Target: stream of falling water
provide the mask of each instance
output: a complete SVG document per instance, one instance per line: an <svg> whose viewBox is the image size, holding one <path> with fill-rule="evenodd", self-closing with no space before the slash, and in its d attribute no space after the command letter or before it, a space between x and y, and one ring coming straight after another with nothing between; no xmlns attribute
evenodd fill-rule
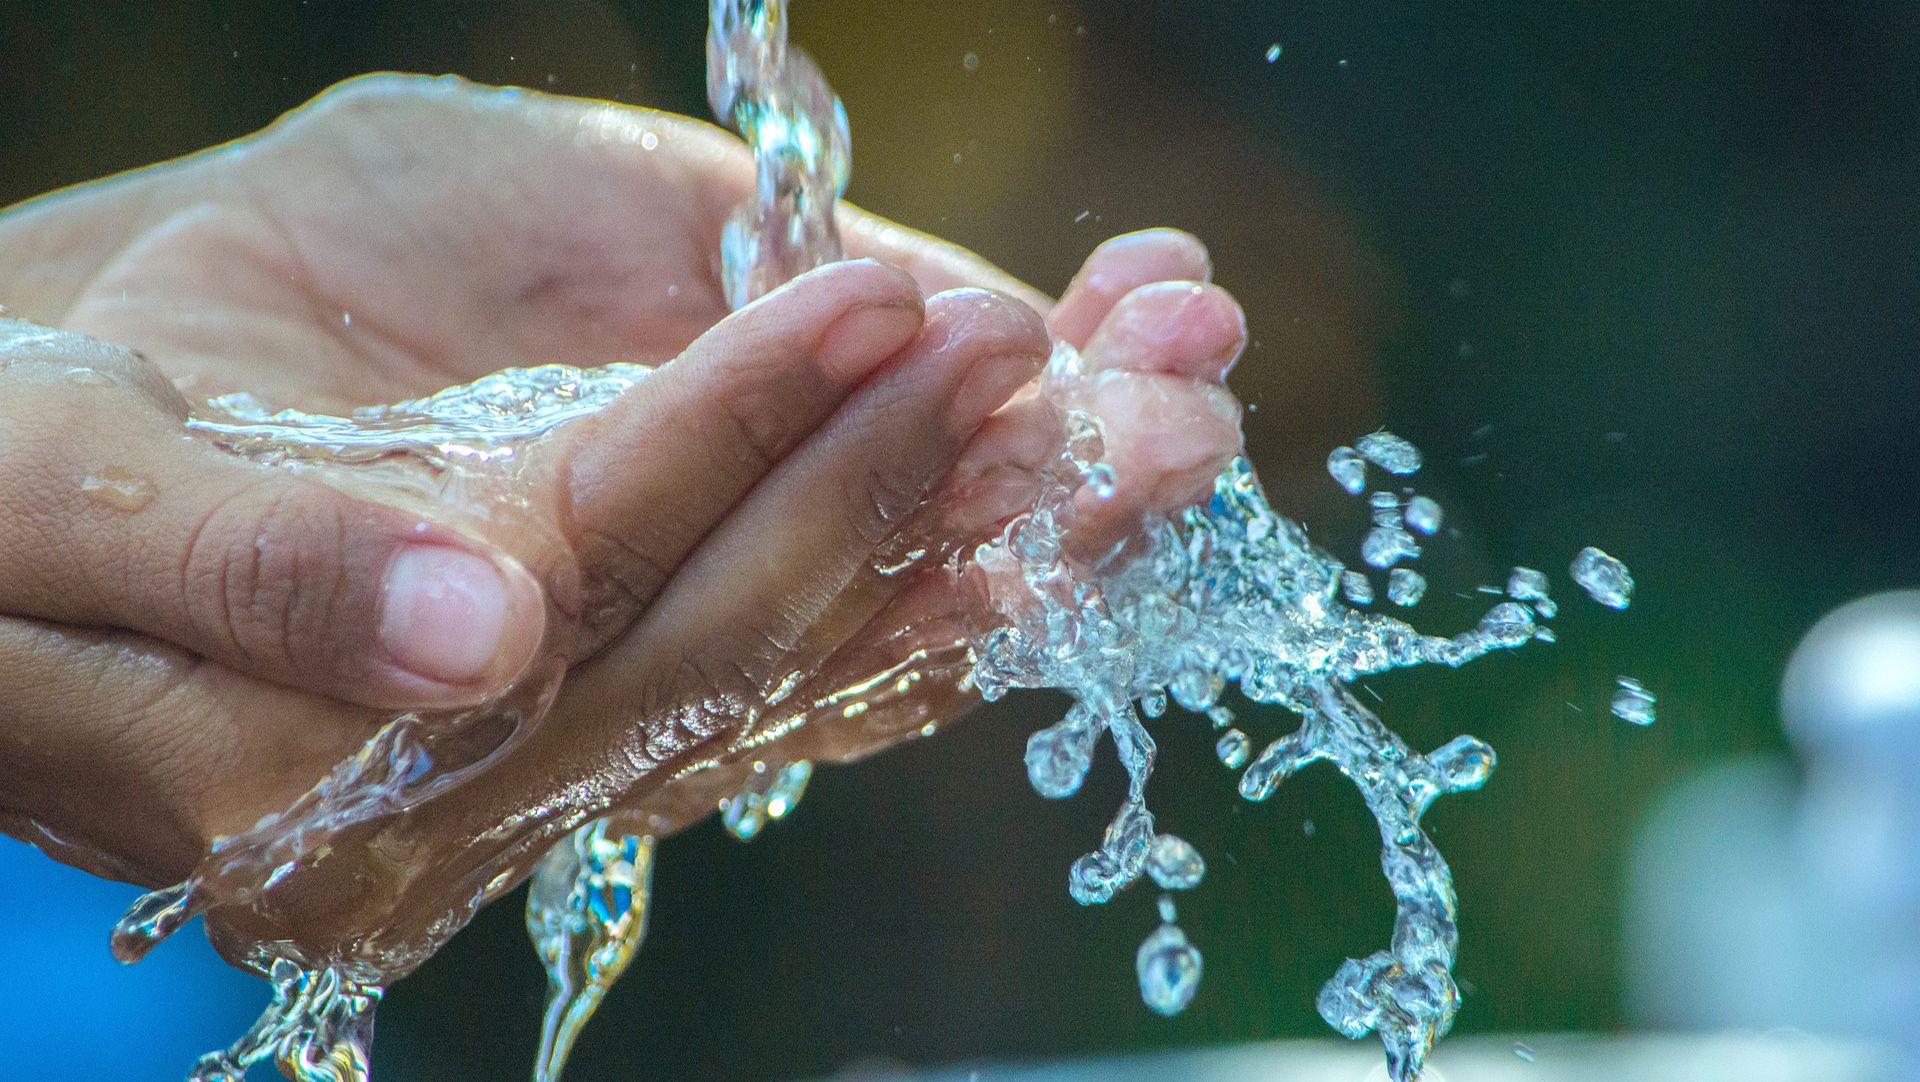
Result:
<svg viewBox="0 0 1920 1082"><path fill-rule="evenodd" d="M756 172L755 199L739 207L724 226L721 244L722 283L729 305L737 310L804 272L844 256L833 214L851 176L851 139L845 110L811 57L789 44L783 0L711 0L707 47L709 100L715 116L741 134L753 151ZM644 921L623 910L593 908L607 896L594 885L607 874L601 860L633 848L652 860L653 838L627 835L615 846L591 847L576 839L571 848L578 860L548 860L536 871L528 902L528 927L549 972L548 995L533 1082L556 1082L578 1036L644 935ZM809 761L772 764L757 760L755 779L719 807L726 830L744 842L756 837L767 821L780 819L798 802L813 771ZM621 965L568 971L570 958L617 952ZM620 831L618 818L607 818L581 829L595 838ZM645 905L643 892L629 895L635 905Z"/></svg>
<svg viewBox="0 0 1920 1082"><path fill-rule="evenodd" d="M1420 823L1435 798L1483 786L1496 763L1490 746L1464 735L1424 754L1410 747L1348 690L1364 675L1414 665L1458 666L1493 651L1553 640L1554 604L1544 573L1516 567L1501 599L1472 629L1437 637L1374 610L1374 579L1309 544L1304 529L1272 511L1248 463L1237 459L1217 480L1211 502L1150 527L1142 556L1096 572L1070 563L1063 550L1080 487L1102 483L1101 438L1077 354L1060 346L1042 376L1042 392L1062 416L1062 449L1033 508L962 559L987 582L993 628L971 644L972 683L987 700L1019 688L1063 689L1074 701L1063 720L1032 735L1025 753L1030 782L1044 798L1066 798L1080 789L1102 737L1110 738L1131 782L1100 844L1072 865L1068 892L1082 904L1101 904L1145 875L1167 892L1198 887L1206 864L1192 844L1158 827L1145 799L1157 748L1145 725L1175 705L1210 719L1218 756L1247 800L1264 800L1295 771L1325 760L1355 784L1381 828L1381 864L1398 909L1388 948L1343 964L1318 996L1322 1018L1347 1037L1379 1036L1394 1082L1412 1082L1460 1007L1452 970L1458 939L1451 872ZM721 244L728 301L738 308L807 269L842 256L832 212L847 183L851 150L845 113L810 58L789 46L782 0L712 0L708 60L712 105L754 148L757 196L728 222ZM401 815L485 768L543 715L561 675L528 679L503 702L449 717L400 716L287 811L217 845L187 882L143 897L115 929L115 953L134 960L193 916L219 906L248 906L302 861L345 838L353 825ZM647 376L639 365L580 370L557 365L503 372L430 398L335 418L265 410L242 396L215 401L190 427L240 453L271 461L377 462L400 453L452 472L511 473L515 446L603 406ZM534 871L526 922L550 980L535 1082L556 1080L580 1031L643 940L656 838L613 814L585 824L547 854ZM386 981L422 958L419 949L380 966L307 963L290 944L258 944L248 963L274 984L273 1002L246 1036L195 1066L193 1082L239 1082L250 1064L270 1059L298 1082L366 1080L373 1014ZM1396 607L1416 606L1427 584L1410 566L1443 517L1439 504L1392 479L1367 495L1372 527L1360 549ZM1174 1015L1195 998L1203 961L1163 894L1158 925L1140 946L1135 964L1145 1004ZM745 841L793 808L812 774L809 762L764 760L745 789L719 805L727 829ZM1367 494L1373 473L1404 480L1422 468L1418 449L1388 432L1374 432L1329 456L1328 473L1351 495ZM1621 562L1591 547L1573 559L1570 577L1601 605L1626 608L1634 583ZM1222 699L1228 688L1299 715L1301 725L1258 751ZM1638 725L1653 721L1653 694L1623 676L1613 711ZM439 921L428 952L455 932L489 894Z"/></svg>

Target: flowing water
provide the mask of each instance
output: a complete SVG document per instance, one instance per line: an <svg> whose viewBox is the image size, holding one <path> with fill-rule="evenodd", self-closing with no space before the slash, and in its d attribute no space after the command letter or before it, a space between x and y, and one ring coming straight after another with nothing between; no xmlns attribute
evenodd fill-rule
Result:
<svg viewBox="0 0 1920 1082"><path fill-rule="evenodd" d="M970 684L989 700L1022 688L1062 689L1074 700L1063 719L1031 736L1025 760L1034 790L1056 800L1078 792L1104 739L1130 775L1126 796L1098 845L1071 866L1067 890L1081 904L1101 904L1146 875L1164 892L1196 889L1207 875L1203 854L1157 822L1146 801L1157 746L1146 725L1176 707L1201 717L1242 798L1263 801L1296 771L1324 760L1355 784L1380 826L1381 865L1398 910L1387 947L1343 964L1318 995L1322 1018L1347 1037L1379 1036L1395 1082L1415 1080L1434 1041L1449 1030L1461 1000L1451 973L1458 938L1451 872L1420 822L1439 795L1480 788L1496 765L1492 748L1467 735L1424 753L1407 745L1350 691L1367 674L1416 665L1459 666L1493 651L1553 640L1547 575L1515 567L1502 597L1472 629L1434 636L1375 610L1375 578L1310 545L1304 529L1274 512L1244 459L1223 472L1208 503L1149 527L1141 556L1094 570L1067 557L1078 491L1111 486L1078 355L1060 346L1042 375L1041 390L1061 418L1061 450L1033 507L958 561L988 584L984 633L970 643ZM396 818L484 770L542 718L563 674L550 668L525 681L498 704L448 716L401 715L288 810L217 844L187 882L144 897L115 930L115 952L132 961L199 912L255 905L280 880L332 846L356 844L355 827ZM711 101L755 149L756 197L730 220L721 241L725 291L736 308L841 253L832 211L847 182L851 149L845 113L810 58L788 46L781 0L713 0L708 56ZM583 371L558 365L504 372L426 399L337 418L268 411L242 396L214 401L190 426L201 436L262 461L375 470L397 457L432 467L442 494L503 499L521 447L609 402L647 377L637 365ZM581 1028L630 962L644 935L656 839L647 824L613 812L581 823L534 868L526 921L550 980L535 1080L556 1079ZM237 1082L250 1064L270 1059L299 1082L366 1079L374 1011L385 983L415 966L512 881L503 870L424 934L371 959L307 958L294 943L259 942L246 961L273 983L274 1000L252 1031L195 1067L194 1080ZM1332 452L1327 470L1345 491L1366 496L1372 526L1359 552L1396 608L1417 606L1428 584L1412 567L1443 521L1440 505L1404 486L1423 464L1413 444L1382 430ZM1197 996L1205 967L1168 894L1135 960L1143 1003L1160 1014L1177 1014ZM761 758L745 790L719 803L727 829L745 841L789 812L806 788L810 763ZM1626 608L1634 584L1621 562L1591 547L1574 558L1570 577L1601 605ZM1222 699L1229 690L1298 715L1299 727L1258 748ZM1641 725L1652 721L1652 693L1622 677L1613 711ZM138 498L103 476L95 499Z"/></svg>

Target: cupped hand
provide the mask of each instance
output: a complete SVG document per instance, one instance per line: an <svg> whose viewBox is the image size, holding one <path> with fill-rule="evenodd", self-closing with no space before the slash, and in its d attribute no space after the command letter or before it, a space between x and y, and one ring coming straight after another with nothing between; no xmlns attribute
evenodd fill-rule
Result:
<svg viewBox="0 0 1920 1082"><path fill-rule="evenodd" d="M885 259L827 267L726 319L712 259L721 220L752 187L745 150L718 131L680 117L440 81L387 78L349 84L248 142L47 199L0 216L0 298L58 331L5 323L0 445L10 518L0 533L2 812L15 830L98 870L150 883L178 878L209 843L292 799L399 707L450 707L494 695L544 653L572 666L547 724L485 775L385 829L383 849L456 853L348 905L318 878L366 886L346 856L292 884L269 922L349 951L372 925L430 913L450 892L586 815L612 806L665 808L724 777L745 729L814 742L792 752L844 758L964 708L967 696L941 679L850 726L806 708L836 687L950 642L960 598L939 568L889 576L874 566L908 519L958 544L1012 513L1054 428L1025 384L1045 353L1041 297L963 252L847 208L842 223L851 253ZM665 362L622 401L529 449L528 514L495 518L405 499L344 474L273 471L181 437L182 398L243 389L273 404L323 411L419 395L508 365ZM1118 483L1085 517L1084 551L1111 550L1139 518L1193 500L1237 443L1237 409L1218 383L1244 337L1236 306L1206 279L1205 253L1187 237L1156 232L1105 246L1048 319L1054 335L1086 348ZM542 813L511 845L466 845L536 807Z"/></svg>

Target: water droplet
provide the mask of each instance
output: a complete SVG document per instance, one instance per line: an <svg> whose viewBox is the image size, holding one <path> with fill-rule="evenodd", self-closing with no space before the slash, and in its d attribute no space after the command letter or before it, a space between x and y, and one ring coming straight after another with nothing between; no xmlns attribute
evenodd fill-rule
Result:
<svg viewBox="0 0 1920 1082"><path fill-rule="evenodd" d="M1215 706L1208 711L1208 715L1215 730L1224 729L1232 725L1236 719L1236 714L1232 709L1225 706Z"/></svg>
<svg viewBox="0 0 1920 1082"><path fill-rule="evenodd" d="M1596 602L1618 610L1628 608L1634 587L1634 581L1626 565L1596 547L1589 546L1581 550L1572 563L1570 570L1573 578Z"/></svg>
<svg viewBox="0 0 1920 1082"><path fill-rule="evenodd" d="M122 467L107 467L87 476L82 482L81 490L90 501L121 511L138 512L151 504L157 494L157 489L153 482Z"/></svg>
<svg viewBox="0 0 1920 1082"><path fill-rule="evenodd" d="M1388 527L1396 527L1402 524L1403 516L1401 500L1397 494L1387 491L1375 491L1369 498L1372 522L1377 526Z"/></svg>
<svg viewBox="0 0 1920 1082"><path fill-rule="evenodd" d="M1213 708L1224 689L1224 679L1217 673L1199 669L1192 669L1179 674L1169 683L1169 689L1175 702L1184 709L1194 713L1205 712Z"/></svg>
<svg viewBox="0 0 1920 1082"><path fill-rule="evenodd" d="M1405 510L1405 523L1411 529L1421 534L1431 536L1437 532L1443 520L1443 512L1438 502L1427 496L1414 496L1407 502Z"/></svg>
<svg viewBox="0 0 1920 1082"><path fill-rule="evenodd" d="M1406 568L1395 568L1390 572L1387 593L1389 598L1394 604L1404 607L1410 607L1418 604L1427 590L1427 583L1424 577L1417 572Z"/></svg>
<svg viewBox="0 0 1920 1082"><path fill-rule="evenodd" d="M1311 818L1303 820L1302 827L1303 834L1306 838L1311 839L1316 835L1317 829L1315 822Z"/></svg>
<svg viewBox="0 0 1920 1082"><path fill-rule="evenodd" d="M1361 554L1364 561L1371 566L1384 569L1392 566L1403 559L1417 558L1423 551L1408 531L1397 526L1375 526L1362 542Z"/></svg>
<svg viewBox="0 0 1920 1082"><path fill-rule="evenodd" d="M1455 738L1425 757L1447 792L1458 792L1478 789L1484 785L1497 765L1497 758L1492 748L1484 742L1471 736L1462 735Z"/></svg>
<svg viewBox="0 0 1920 1082"><path fill-rule="evenodd" d="M1116 475L1112 467L1105 463L1098 463L1088 470L1085 484L1095 497L1103 500L1112 498L1116 491Z"/></svg>
<svg viewBox="0 0 1920 1082"><path fill-rule="evenodd" d="M1163 923L1171 924L1177 922L1177 910L1174 898L1170 894L1162 893L1157 901L1157 911Z"/></svg>
<svg viewBox="0 0 1920 1082"><path fill-rule="evenodd" d="M962 59L962 63L965 70L969 72L973 72L979 69L981 61L979 55L973 52L967 52Z"/></svg>
<svg viewBox="0 0 1920 1082"><path fill-rule="evenodd" d="M1148 871L1157 884L1166 890L1186 890L1197 886L1204 876L1205 868L1203 858L1190 843L1172 834L1161 834L1154 841L1148 858Z"/></svg>
<svg viewBox="0 0 1920 1082"><path fill-rule="evenodd" d="M1512 1046L1512 1051L1515 1056L1525 1062L1531 1063L1535 1061L1536 1054L1534 1048L1523 1042L1515 1042Z"/></svg>
<svg viewBox="0 0 1920 1082"><path fill-rule="evenodd" d="M722 799L720 806L723 827L740 842L750 841L757 837L766 822L764 802L758 798L758 794L743 794Z"/></svg>
<svg viewBox="0 0 1920 1082"><path fill-rule="evenodd" d="M766 814L769 819L778 820L786 816L802 799L813 772L813 764L805 759L787 764L780 770L766 794Z"/></svg>
<svg viewBox="0 0 1920 1082"><path fill-rule="evenodd" d="M1366 460L1354 448L1343 446L1335 449L1328 456L1327 467L1329 473L1350 495L1359 495L1366 488Z"/></svg>
<svg viewBox="0 0 1920 1082"><path fill-rule="evenodd" d="M1087 710L1070 711L1066 719L1036 733L1029 739L1025 759L1031 785L1041 796L1054 799L1070 796L1079 790L1091 766L1091 756L1100 731Z"/></svg>
<svg viewBox="0 0 1920 1082"><path fill-rule="evenodd" d="M66 382L88 386L112 386L117 383L110 375L88 367L75 367L69 369L65 375Z"/></svg>
<svg viewBox="0 0 1920 1082"><path fill-rule="evenodd" d="M1265 57L1266 62L1270 64L1276 62L1282 54L1282 45L1279 43L1274 43L1266 50Z"/></svg>
<svg viewBox="0 0 1920 1082"><path fill-rule="evenodd" d="M1504 602L1493 607L1481 620L1476 630L1497 646L1509 647L1518 646L1533 638L1535 627L1532 611L1525 606L1514 602Z"/></svg>
<svg viewBox="0 0 1920 1082"><path fill-rule="evenodd" d="M1238 769L1247 763L1250 753L1250 739L1245 733L1237 729L1229 729L1219 739L1216 744L1216 754L1222 764L1230 769Z"/></svg>
<svg viewBox="0 0 1920 1082"><path fill-rule="evenodd" d="M1340 582L1343 595L1349 603L1357 606L1371 604L1375 596L1372 583L1363 572L1348 570L1341 573Z"/></svg>
<svg viewBox="0 0 1920 1082"><path fill-rule="evenodd" d="M1540 571L1524 567L1513 567L1506 586L1506 596L1518 601L1533 601L1548 598L1549 581L1546 575Z"/></svg>
<svg viewBox="0 0 1920 1082"><path fill-rule="evenodd" d="M1617 678L1617 687L1610 704L1611 712L1616 716L1630 723L1641 726L1651 726L1656 720L1655 702L1657 698L1636 679L1624 676Z"/></svg>
<svg viewBox="0 0 1920 1082"><path fill-rule="evenodd" d="M1411 442L1382 429L1356 440L1356 449L1368 460L1391 473L1398 475L1412 474L1422 467L1422 455Z"/></svg>
<svg viewBox="0 0 1920 1082"><path fill-rule="evenodd" d="M1142 714L1151 719L1156 719L1164 716L1168 706L1168 697L1166 692L1160 689L1154 689L1139 698Z"/></svg>
<svg viewBox="0 0 1920 1082"><path fill-rule="evenodd" d="M1144 941L1137 954L1136 965L1142 998L1146 1005L1157 1013L1169 1017L1179 1014L1191 1003L1200 983L1203 967L1202 956L1178 926L1168 923L1161 926Z"/></svg>

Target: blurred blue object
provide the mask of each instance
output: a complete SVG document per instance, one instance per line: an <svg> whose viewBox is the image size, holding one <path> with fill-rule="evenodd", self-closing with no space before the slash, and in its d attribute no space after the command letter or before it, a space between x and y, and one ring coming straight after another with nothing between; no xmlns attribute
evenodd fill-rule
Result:
<svg viewBox="0 0 1920 1082"><path fill-rule="evenodd" d="M1665 1029L1792 1026L1822 1033L1887 1041L1899 1047L1903 1060L1889 1077L1920 1078L1920 840L1914 830L1920 819L1920 591L1898 591L1856 600L1830 613L1809 632L1789 662L1783 684L1781 712L1799 763L1773 760L1725 765L1682 781L1649 818L1637 846L1629 892L1626 930L1629 1013L1638 1024Z"/></svg>
<svg viewBox="0 0 1920 1082"><path fill-rule="evenodd" d="M7 1064L6 1077L47 1079L62 1082L140 1082L183 1078L194 1059L247 1028L267 997L267 985L223 962L201 935L180 935L137 966L122 966L108 953L108 929L140 891L130 885L105 881L51 860L29 845L0 838L0 991L0 1063Z"/></svg>

